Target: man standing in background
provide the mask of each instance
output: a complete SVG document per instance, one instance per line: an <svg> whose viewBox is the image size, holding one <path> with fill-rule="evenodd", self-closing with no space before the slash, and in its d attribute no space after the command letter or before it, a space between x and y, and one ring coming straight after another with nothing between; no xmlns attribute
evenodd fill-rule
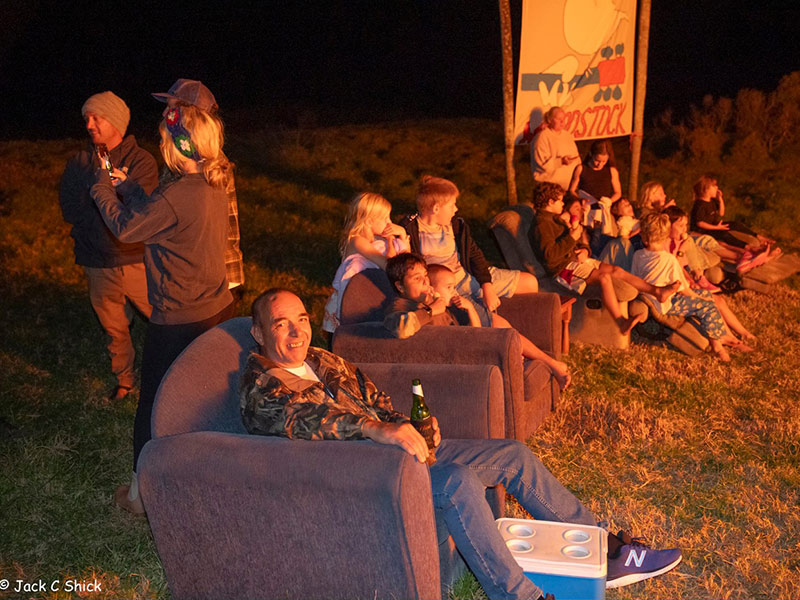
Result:
<svg viewBox="0 0 800 600"><path fill-rule="evenodd" d="M87 276L91 304L109 340L107 346L116 383L107 400L118 401L127 396L134 386L134 349L130 333L130 328L134 307L147 319L152 310L147 298L147 288L143 258L144 244L122 243L109 231L88 191L95 180L95 170L100 166L97 151L99 145L106 145L113 166L123 170L149 194L158 186L158 170L156 162L150 153L139 147L134 136L125 134L130 118L130 112L124 101L109 90L92 96L84 103L81 111L91 143L68 162L61 180L59 198L64 219L72 225L71 235L74 240L75 263L84 267Z"/></svg>

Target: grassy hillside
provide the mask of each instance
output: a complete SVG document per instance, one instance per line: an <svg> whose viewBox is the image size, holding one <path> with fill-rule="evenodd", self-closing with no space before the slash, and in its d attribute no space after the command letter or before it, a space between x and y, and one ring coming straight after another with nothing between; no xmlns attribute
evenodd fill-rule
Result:
<svg viewBox="0 0 800 600"><path fill-rule="evenodd" d="M759 341L756 351L724 365L706 356L691 359L663 348L640 345L622 353L575 344L569 358L576 380L551 418L529 443L554 473L601 517L661 545L683 547L685 560L673 574L609 593L609 598L800 597L800 518L797 511L800 482L800 296L797 277L763 295L739 291L728 300ZM102 334L87 300L85 275L73 262L72 244L58 207L57 186L65 161L83 142L68 140L56 142L0 142L0 462L0 579L101 579L104 592L89 597L167 598L169 594L147 524L113 508L112 491L128 477L135 398L110 406L102 400L112 385ZM501 261L483 223L505 205L501 127L485 120L457 120L283 131L262 131L228 141L229 154L238 164L237 184L248 287L242 313L259 291L273 284L295 288L311 308L317 328L338 260L336 249L346 203L355 191L367 189L381 192L394 203L394 216L411 211L417 177L427 172L453 179L462 191L458 206L491 260ZM730 211L777 236L785 250L800 249L794 168L776 163L761 171L718 163ZM641 181L658 177L684 208L688 208L690 185L707 165L679 154L657 159L658 148L646 152ZM532 188L526 151L517 160L520 195L527 198ZM144 326L138 321L133 330L140 349ZM480 594L466 581L460 595Z"/></svg>

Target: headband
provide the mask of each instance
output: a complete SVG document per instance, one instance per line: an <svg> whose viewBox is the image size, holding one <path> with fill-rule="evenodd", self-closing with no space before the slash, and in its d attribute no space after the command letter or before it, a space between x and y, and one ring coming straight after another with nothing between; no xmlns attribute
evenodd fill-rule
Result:
<svg viewBox="0 0 800 600"><path fill-rule="evenodd" d="M202 159L191 139L190 133L186 130L182 123L180 107L176 106L168 110L165 119L166 125L176 147L181 154L196 161L200 162Z"/></svg>

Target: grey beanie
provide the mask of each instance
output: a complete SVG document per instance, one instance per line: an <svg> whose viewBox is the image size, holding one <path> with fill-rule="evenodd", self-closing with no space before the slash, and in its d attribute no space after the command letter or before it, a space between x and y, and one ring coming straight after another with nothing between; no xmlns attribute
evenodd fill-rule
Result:
<svg viewBox="0 0 800 600"><path fill-rule="evenodd" d="M110 91L106 91L91 96L83 105L81 111L82 115L85 116L87 112L91 112L105 119L115 127L123 137L124 136L130 120L130 110L123 100Z"/></svg>

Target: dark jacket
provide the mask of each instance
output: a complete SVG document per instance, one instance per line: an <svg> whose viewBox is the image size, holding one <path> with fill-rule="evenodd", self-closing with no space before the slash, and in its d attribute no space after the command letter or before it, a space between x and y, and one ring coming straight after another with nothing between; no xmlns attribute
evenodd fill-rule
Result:
<svg viewBox="0 0 800 600"><path fill-rule="evenodd" d="M568 227L561 217L557 214L542 210L538 210L529 234L531 247L537 259L550 276L554 276L560 273L575 257L575 251L579 246L578 242L570 235Z"/></svg>
<svg viewBox="0 0 800 600"><path fill-rule="evenodd" d="M153 308L151 322L158 324L186 324L204 320L217 314L233 301L228 288L224 258L228 229L228 207L226 191L208 185L203 174L189 174L159 188L149 197L138 184L126 180L115 191L107 175L92 187L91 193L110 231L124 242L144 242L148 292L148 298ZM117 192L123 196L124 201L118 201Z"/></svg>
<svg viewBox="0 0 800 600"><path fill-rule="evenodd" d="M72 225L71 235L74 240L75 263L83 266L99 268L108 268L143 262L144 243L125 243L118 240L106 226L90 194L90 189L95 180L95 170L100 165L91 144L87 149L80 152L68 162L61 180L59 198L64 219ZM110 151L112 163L118 168L128 167L128 177L139 184L149 194L158 186L158 168L155 160L150 153L139 147L134 136L129 135L116 147Z"/></svg>
<svg viewBox="0 0 800 600"><path fill-rule="evenodd" d="M466 221L460 217L454 216L451 222L460 263L466 272L473 276L481 286L492 281L488 262L480 249L472 238ZM411 251L420 254L420 244L418 214L405 217L400 223L409 234Z"/></svg>

